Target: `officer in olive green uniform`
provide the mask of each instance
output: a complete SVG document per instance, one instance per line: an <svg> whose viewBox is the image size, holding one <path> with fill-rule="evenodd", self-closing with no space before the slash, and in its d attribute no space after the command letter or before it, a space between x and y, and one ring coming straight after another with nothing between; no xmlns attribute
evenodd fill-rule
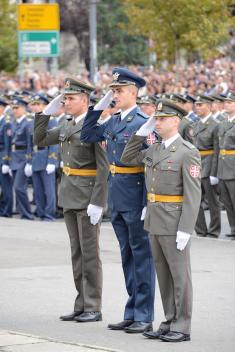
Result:
<svg viewBox="0 0 235 352"><path fill-rule="evenodd" d="M181 117L188 113L168 100L159 100L155 116L149 119L128 142L121 159L124 163L145 165L145 177L148 196L147 210L145 220L145 228L150 234L150 240L155 261L157 274L166 321L162 323L157 331L144 333L145 337L171 342L177 342L190 340L190 335L192 308L192 290L190 260L190 244L187 245L195 226L201 198L200 169L201 165L199 152L193 145L183 139L177 132ZM155 144L143 151L139 151L144 137L156 127L163 140L161 144Z"/></svg>
<svg viewBox="0 0 235 352"><path fill-rule="evenodd" d="M102 148L99 143L83 143L80 139L80 135L85 115L86 115L89 103L89 95L94 88L82 82L67 78L65 82L65 88L62 94L55 98L44 110L42 114L36 114L35 121L34 138L34 142L41 147L60 143L61 155L64 167L59 194L59 205L63 208L65 221L70 238L73 270L75 284L78 294L75 302L74 313L61 317L62 320L75 320L79 322L84 322L97 321L101 320L102 269L99 248L99 224L101 217L103 208L106 204L108 168L108 164L105 152ZM51 115L60 109L62 98L64 101L65 108L68 114L72 115L72 119L66 122L62 125L47 131L47 126Z"/></svg>
<svg viewBox="0 0 235 352"><path fill-rule="evenodd" d="M219 132L218 130L219 140L219 149L220 147L218 166L218 177L220 181L219 184L221 200L223 201L226 211L231 230L231 233L227 234L228 237L235 239L235 95L233 92L229 92L225 101L225 107L228 113L228 119L221 122L219 126Z"/></svg>
<svg viewBox="0 0 235 352"><path fill-rule="evenodd" d="M209 210L211 219L209 227L208 229L207 227L204 210L201 204L195 229L198 235L205 237L205 236L217 238L220 234L221 229L220 210L216 186L218 183L217 175L218 155L219 146L218 145L218 123L214 120L210 110L210 106L213 101L214 100L208 96L202 95L196 97L195 109L200 120L193 125L193 136L194 144L200 152L202 163L202 185L203 199L204 195L208 201Z"/></svg>

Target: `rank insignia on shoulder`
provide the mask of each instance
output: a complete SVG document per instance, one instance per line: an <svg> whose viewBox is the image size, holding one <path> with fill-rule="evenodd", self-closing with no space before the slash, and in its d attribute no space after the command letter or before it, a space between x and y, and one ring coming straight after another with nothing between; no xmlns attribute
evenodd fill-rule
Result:
<svg viewBox="0 0 235 352"><path fill-rule="evenodd" d="M127 121L127 122L131 122L133 120L134 116L132 115L130 116L128 116Z"/></svg>

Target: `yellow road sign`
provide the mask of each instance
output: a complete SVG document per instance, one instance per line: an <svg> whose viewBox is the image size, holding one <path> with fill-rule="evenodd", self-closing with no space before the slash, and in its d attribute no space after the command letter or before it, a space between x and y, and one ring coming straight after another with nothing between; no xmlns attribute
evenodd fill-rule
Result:
<svg viewBox="0 0 235 352"><path fill-rule="evenodd" d="M58 4L55 3L51 4L18 4L18 30L59 30L60 25L59 16L59 8Z"/></svg>

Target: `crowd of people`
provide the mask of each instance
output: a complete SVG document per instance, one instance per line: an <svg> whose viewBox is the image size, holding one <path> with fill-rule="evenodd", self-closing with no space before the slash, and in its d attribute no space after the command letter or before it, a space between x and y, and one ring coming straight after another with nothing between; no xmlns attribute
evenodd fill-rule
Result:
<svg viewBox="0 0 235 352"><path fill-rule="evenodd" d="M189 64L185 67L176 68L176 66L158 69L153 67L130 66L131 70L145 79L147 83L141 90L141 95L146 94L154 95L167 92L184 94L186 92L193 95L207 93L205 94L221 93L225 93L229 90L235 90L235 62L228 57L221 57L205 62L201 62ZM18 77L5 74L0 74L0 92L7 91L14 91L28 90L36 92L42 92L54 97L63 86L64 80L67 74L61 70L55 78L50 73L27 70L24 75L23 81L21 83ZM112 67L100 67L96 76L96 95L100 95L112 81ZM89 73L85 69L81 72L75 75L83 81L89 81Z"/></svg>
<svg viewBox="0 0 235 352"><path fill-rule="evenodd" d="M190 65L184 70L168 72L138 68L114 68L111 74L102 69L98 72L96 88L87 82L87 74L65 79L62 72L56 80L45 74L26 75L22 87L16 79L3 76L0 85L0 174L1 192L0 215L12 218L14 193L16 210L23 219L33 220L35 216L44 221L53 221L58 214L57 204L62 208L71 244L74 280L78 292L72 314L60 316L63 321L91 322L102 320L101 308L102 286L102 268L100 260L98 239L100 222L107 200L107 192L112 225L120 245L122 264L128 297L122 322L107 325L110 330L123 330L128 333L143 333L148 338L171 342L190 341L192 306L192 293L189 242L191 234L195 230L198 236L218 238L221 232L220 210L223 206L226 210L230 227L229 237L235 240L235 122L234 63L223 57L211 62ZM154 261L158 278L166 319L156 332L152 332L155 281ZM33 215L27 192L29 181L33 186L33 192L36 209ZM205 204L209 207L210 221L208 226L205 217ZM57 189L59 194L57 203Z"/></svg>

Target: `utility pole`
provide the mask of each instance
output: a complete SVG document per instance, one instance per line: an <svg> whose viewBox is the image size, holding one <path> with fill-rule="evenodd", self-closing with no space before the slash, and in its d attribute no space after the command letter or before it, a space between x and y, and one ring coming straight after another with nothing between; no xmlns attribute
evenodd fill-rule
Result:
<svg viewBox="0 0 235 352"><path fill-rule="evenodd" d="M90 43L90 79L93 84L97 83L96 82L97 68L97 19L96 15L97 11L96 10L97 0L89 0L89 23Z"/></svg>

